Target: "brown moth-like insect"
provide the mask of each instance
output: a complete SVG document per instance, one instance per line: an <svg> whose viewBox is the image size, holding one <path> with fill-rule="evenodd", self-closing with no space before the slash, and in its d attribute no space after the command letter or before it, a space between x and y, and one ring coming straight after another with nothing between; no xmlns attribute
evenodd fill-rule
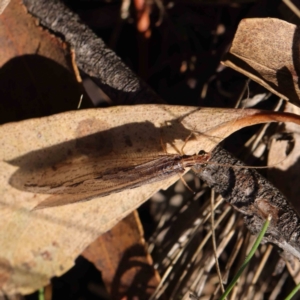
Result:
<svg viewBox="0 0 300 300"><path fill-rule="evenodd" d="M210 157L208 153L202 152L197 155L189 155L167 154L144 158L138 157L132 158L124 162L122 159L109 161L109 158L105 162L106 168L99 166L99 161L91 159L88 161L78 161L67 163L67 162L48 167L37 172L29 173L25 176L21 175L22 179L18 184L18 188L24 190L36 193L51 194L48 198L38 204L35 208L36 209L58 206L89 200L96 197L102 197L128 189L136 188L143 185L163 180L177 174L182 175L186 168L196 165L205 164Z"/></svg>

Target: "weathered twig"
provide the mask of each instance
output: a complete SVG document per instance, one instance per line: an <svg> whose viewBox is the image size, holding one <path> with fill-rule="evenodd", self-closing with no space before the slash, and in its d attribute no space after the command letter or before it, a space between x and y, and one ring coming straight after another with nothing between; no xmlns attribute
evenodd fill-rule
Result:
<svg viewBox="0 0 300 300"><path fill-rule="evenodd" d="M28 12L37 17L41 24L56 34L64 38L66 42L70 44L75 53L75 60L80 70L89 75L112 100L116 104L132 104L155 103L162 103L162 100L149 88L147 84L140 80L102 40L94 34L92 30L82 23L79 17L58 0L23 0Z"/></svg>
<svg viewBox="0 0 300 300"><path fill-rule="evenodd" d="M274 244L281 248L287 254L291 254L300 259L300 219L287 200L277 189L254 169L227 167L230 165L245 165L219 146L212 151L210 162L214 162L217 164L208 164L204 169L202 165L194 167L199 170L198 176L223 196L226 201L239 211L244 214L244 220L251 233L257 235L261 229L266 218L270 214L272 217L272 221L264 238L264 242L269 242Z"/></svg>

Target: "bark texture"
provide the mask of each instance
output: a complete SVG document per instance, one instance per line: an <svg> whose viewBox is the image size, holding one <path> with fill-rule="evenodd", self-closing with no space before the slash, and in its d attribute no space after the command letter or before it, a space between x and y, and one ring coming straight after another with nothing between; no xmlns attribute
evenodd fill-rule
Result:
<svg viewBox="0 0 300 300"><path fill-rule="evenodd" d="M225 200L231 204L236 209L244 214L244 220L246 225L252 234L257 235L266 219L269 214L272 216L272 221L264 238L264 242L270 242L280 247L287 254L291 254L300 259L300 222L299 217L285 197L266 179L254 169L238 168L234 166L241 166L245 165L219 146L212 151L210 162L215 162L204 167L199 165L195 167L199 171L198 176L208 184L212 188L223 196ZM234 167L227 167L231 165Z"/></svg>

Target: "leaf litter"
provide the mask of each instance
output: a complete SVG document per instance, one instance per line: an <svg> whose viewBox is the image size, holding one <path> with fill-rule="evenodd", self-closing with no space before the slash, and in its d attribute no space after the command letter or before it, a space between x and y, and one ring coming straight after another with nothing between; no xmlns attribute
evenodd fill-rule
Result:
<svg viewBox="0 0 300 300"><path fill-rule="evenodd" d="M18 165L18 161L16 162L15 161L12 163L16 163L16 165ZM207 269L210 270L211 268L211 264L210 267ZM33 153L36 154L39 156L39 153ZM229 233L226 233L226 230L224 234L227 234ZM203 285L202 283L202 287L203 289ZM16 159L19 160L19 159L20 158ZM45 158L44 156L43 158ZM29 141L30 141L30 140L29 139ZM214 140L214 142L215 142L215 141ZM211 151L211 148L210 149ZM160 150L161 152L161 149ZM199 150L199 149L198 148L198 150ZM50 150L50 152L51 152L51 151ZM22 162L22 159L21 160ZM25 160L26 162L26 159ZM24 161L23 160L23 162L24 162ZM37 200L37 199L36 198L36 200ZM79 225L79 227L80 227L80 226ZM200 291L200 288L199 289Z"/></svg>
<svg viewBox="0 0 300 300"><path fill-rule="evenodd" d="M159 143L162 130L167 151L174 151L174 142L177 149L181 149L190 130L183 125L192 127L198 134L193 140L189 140L185 147L185 152L194 153L201 147L208 150L220 137L226 135L240 127L258 122L285 120L291 120L299 122L300 118L286 114L248 110L240 111L236 110L206 109L152 105L152 106L119 107L97 110L84 110L56 115L42 119L34 119L21 122L8 124L1 127L1 138L3 142L9 138L9 146L2 149L3 178L7 178L2 183L2 189L6 191L2 200L3 212L10 219L13 212L18 211L24 217L19 219L15 226L10 225L9 231L2 230L3 239L20 225L28 227L21 239L33 241L38 248L44 247L49 244L48 240L55 239L57 244L62 244L67 252L67 244L71 249L76 243L76 239L81 242L78 251L82 251L97 235L106 231L123 216L155 193L159 189L164 188L179 179L176 175L171 178L141 186L131 190L124 190L119 193L106 196L93 201L31 212L31 209L45 199L45 195L34 194L21 189L9 188L7 184L11 175L16 174L21 170L21 179L24 171L27 176L35 176L35 171L65 161L71 165L74 160L75 164L79 161L97 157L101 168L100 155L106 156L111 153L110 164L115 167L114 156L120 163L120 153L123 159L136 159L132 153L139 153L139 157L145 154L146 159L153 159L153 152L163 152ZM18 254L25 261L34 258L27 251L31 249L23 248ZM59 262L55 248L47 248L48 256L53 260ZM210 118L213 112L220 125ZM72 242L68 244L67 241L70 235L72 231ZM44 231L33 230L43 225ZM145 123L144 111L147 111L148 119ZM169 124L164 128L159 125L165 123ZM57 168L53 167L53 177ZM132 117L128 124L128 115ZM103 168L107 168L107 164L103 163ZM27 131L23 130L26 123ZM45 266L42 258L41 265ZM96 221L90 223L91 218ZM96 218L100 214L102 218ZM18 242L23 243L19 238Z"/></svg>

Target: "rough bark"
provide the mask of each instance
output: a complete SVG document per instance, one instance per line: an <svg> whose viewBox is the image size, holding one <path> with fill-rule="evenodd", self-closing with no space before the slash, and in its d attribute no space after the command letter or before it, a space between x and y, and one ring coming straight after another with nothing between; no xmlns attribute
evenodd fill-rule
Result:
<svg viewBox="0 0 300 300"><path fill-rule="evenodd" d="M280 247L287 254L291 254L300 259L300 222L299 217L285 197L267 180L254 169L239 168L233 166L245 165L219 146L212 151L210 162L214 162L208 164L204 167L199 165L195 167L200 172L196 174L212 188L223 196L223 198L239 211L244 214L244 220L246 225L252 234L257 235L266 219L269 214L272 216L272 221L264 238L264 242L270 242ZM228 167L230 164L234 167Z"/></svg>

